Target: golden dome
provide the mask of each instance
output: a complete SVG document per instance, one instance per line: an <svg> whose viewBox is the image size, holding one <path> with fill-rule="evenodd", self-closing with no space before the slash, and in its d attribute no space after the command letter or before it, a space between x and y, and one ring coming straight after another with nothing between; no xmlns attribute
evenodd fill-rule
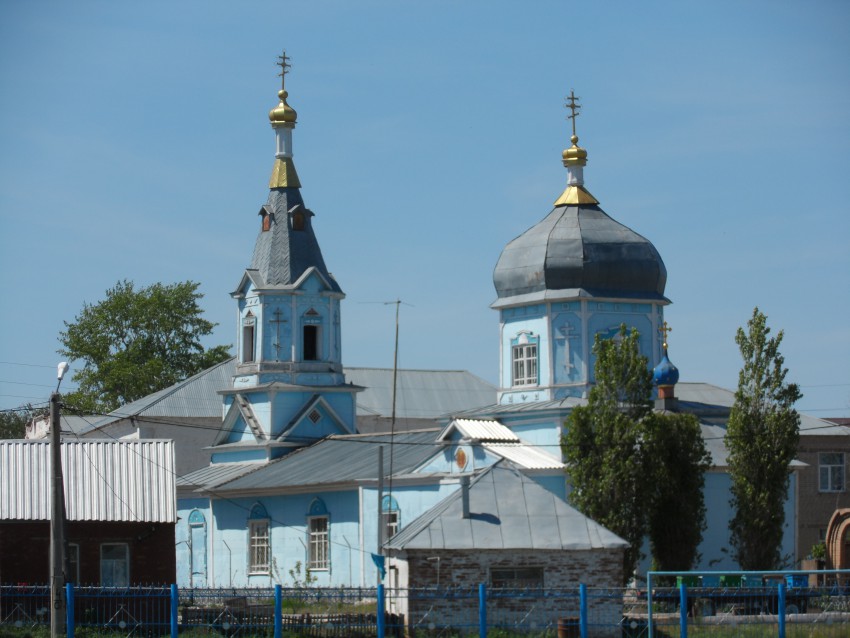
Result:
<svg viewBox="0 0 850 638"><path fill-rule="evenodd" d="M293 125L296 121L297 115L296 111L289 106L286 101L288 94L286 90L281 89L278 93L280 100L279 105L269 112L269 118L273 127L288 125Z"/></svg>
<svg viewBox="0 0 850 638"><path fill-rule="evenodd" d="M563 160L564 167L575 166L585 166L587 162L587 150L577 146L578 138L575 134L571 136L571 141L573 145L569 148L564 150L562 154Z"/></svg>

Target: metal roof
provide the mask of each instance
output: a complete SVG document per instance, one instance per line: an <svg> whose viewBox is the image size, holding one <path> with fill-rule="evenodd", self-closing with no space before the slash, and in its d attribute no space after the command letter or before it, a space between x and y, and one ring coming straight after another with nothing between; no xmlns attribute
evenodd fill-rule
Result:
<svg viewBox="0 0 850 638"><path fill-rule="evenodd" d="M522 443L486 443L482 446L487 450L502 457L507 459L523 469L535 470L546 469L558 469L563 470L566 466L560 459L534 446Z"/></svg>
<svg viewBox="0 0 850 638"><path fill-rule="evenodd" d="M667 301L664 296L667 274L665 266L658 252L649 240L616 221L595 205L556 206L544 219L507 244L500 256L494 271L493 280L501 306L510 303L520 296L527 302L527 295L555 291L563 292L563 297L592 296L630 296Z"/></svg>
<svg viewBox="0 0 850 638"><path fill-rule="evenodd" d="M76 441L62 441L61 449L67 520L75 521L176 522L176 504L174 446L173 441L157 440L110 440L84 439ZM2 440L0 444L0 520L50 520L51 510L50 443L42 440Z"/></svg>
<svg viewBox="0 0 850 638"><path fill-rule="evenodd" d="M392 443L390 435L343 435L328 437L311 446L299 449L258 469L248 469L239 477L217 485L216 492L278 490L295 487L335 484L378 478L377 447L384 446L384 469L387 473L392 466L393 474L406 474L435 452L437 430L422 430L396 434ZM194 480L197 472L184 478Z"/></svg>
<svg viewBox="0 0 850 638"><path fill-rule="evenodd" d="M444 430L439 437L439 440L447 440L455 430L459 432L463 440L474 441L486 441L519 442L519 438L514 432L497 421L490 419L454 419Z"/></svg>
<svg viewBox="0 0 850 638"><path fill-rule="evenodd" d="M261 462L216 463L177 478L177 488L193 488L203 490L213 489L222 484L251 472L266 465L265 461Z"/></svg>
<svg viewBox="0 0 850 638"><path fill-rule="evenodd" d="M337 282L327 269L317 240L312 227L313 213L305 208L299 188L271 188L268 199L261 212L272 217L268 231L260 231L256 241L250 270L255 271L262 279L261 288L292 288L306 272L312 268L318 271L332 290L338 293L342 292ZM295 230L290 220L291 214L301 211L303 218L303 228Z"/></svg>
<svg viewBox="0 0 850 638"><path fill-rule="evenodd" d="M400 369L397 374L396 411L397 418L412 418L433 419L459 411L491 404L496 400L496 387L465 370L420 370ZM392 410L393 368L375 368L345 367L344 371L347 380L366 389L357 396L357 413L390 417Z"/></svg>
<svg viewBox="0 0 850 638"><path fill-rule="evenodd" d="M469 518L462 518L462 487L457 490L404 528L387 543L388 548L394 550L420 549L424 550L447 549L453 550L492 549L581 550L608 548L625 548L628 543L581 513L506 462L500 462L473 479L469 488Z"/></svg>

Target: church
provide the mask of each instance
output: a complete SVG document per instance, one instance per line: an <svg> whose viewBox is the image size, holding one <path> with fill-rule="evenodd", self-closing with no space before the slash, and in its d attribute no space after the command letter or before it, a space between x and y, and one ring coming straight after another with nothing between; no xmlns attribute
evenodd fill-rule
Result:
<svg viewBox="0 0 850 638"><path fill-rule="evenodd" d="M569 482L559 447L565 420L573 408L584 403L594 382L594 337L615 338L621 324L638 329L641 349L665 387L657 407L696 414L713 460L704 488L709 521L700 550L700 569L737 569L728 550L729 480L723 436L734 394L704 383L677 383L678 374L666 355L666 268L653 243L605 213L584 182L588 155L576 135L577 97L568 97L572 126L571 144L562 154L567 184L553 189L554 205L541 221L504 246L492 276L499 320L499 384L486 403L480 388L429 423L386 421L381 428L360 428L360 397L369 394L369 374L352 377L342 359L341 333L343 288L326 266L294 163L293 134L298 119L285 84L289 65L284 54L278 104L268 113L276 145L267 201L244 218L258 227L250 266L241 274L231 295L238 315L236 357L215 368L216 384L196 379L187 382L214 399L219 426L207 446L210 462L178 476L177 581L180 587L234 587L280 585L370 586L380 581L397 587L465 585L481 582L504 587L620 586L626 542L568 505ZM796 461L785 509L786 529L781 553L799 561L817 539L820 512L807 523L800 518L800 477L813 467ZM839 433L818 420L803 416L803 430L812 440ZM127 436L140 436L138 423L123 423Z"/></svg>

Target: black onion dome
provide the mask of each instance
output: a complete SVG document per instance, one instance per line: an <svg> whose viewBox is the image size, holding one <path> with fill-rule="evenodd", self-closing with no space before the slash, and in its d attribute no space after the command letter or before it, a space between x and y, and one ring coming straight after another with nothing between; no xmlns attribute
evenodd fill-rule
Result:
<svg viewBox="0 0 850 638"><path fill-rule="evenodd" d="M520 302L569 297L615 297L665 300L666 269L660 255L650 241L610 217L596 205L568 205L557 207L544 219L508 244L498 260L493 277L499 300L496 305L502 305L509 299Z"/></svg>

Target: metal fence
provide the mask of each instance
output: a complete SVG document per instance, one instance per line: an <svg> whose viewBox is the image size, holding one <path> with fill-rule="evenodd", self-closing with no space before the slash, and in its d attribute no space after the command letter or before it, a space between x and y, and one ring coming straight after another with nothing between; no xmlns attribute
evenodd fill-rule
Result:
<svg viewBox="0 0 850 638"><path fill-rule="evenodd" d="M720 574L704 572L697 574L650 573L646 588L598 589L581 586L568 589L497 589L484 587L424 589L344 588L179 589L175 586L116 588L67 586L67 635L88 638L119 638L165 636L189 638L277 638L312 637L383 638L387 636L422 638L473 636L496 638L530 637L539 638L674 638L727 636L834 637L850 635L850 572L791 573L749 576L742 572ZM0 586L0 638L47 638L50 627L50 592L48 586Z"/></svg>

